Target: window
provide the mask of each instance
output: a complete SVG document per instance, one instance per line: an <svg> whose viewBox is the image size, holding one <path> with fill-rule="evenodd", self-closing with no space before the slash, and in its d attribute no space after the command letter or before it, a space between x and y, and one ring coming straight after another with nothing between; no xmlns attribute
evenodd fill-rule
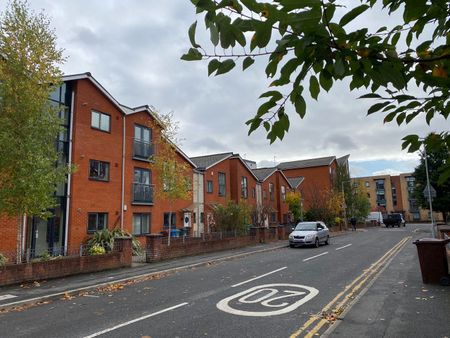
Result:
<svg viewBox="0 0 450 338"><path fill-rule="evenodd" d="M108 214L106 213L88 213L88 230L87 228L88 233L92 233L99 230L105 229L107 228L108 218Z"/></svg>
<svg viewBox="0 0 450 338"><path fill-rule="evenodd" d="M203 225L204 221L204 214L202 211L200 214L200 223L202 223Z"/></svg>
<svg viewBox="0 0 450 338"><path fill-rule="evenodd" d="M136 214L133 214L132 235L139 235L146 234L150 233L151 213L135 213Z"/></svg>
<svg viewBox="0 0 450 338"><path fill-rule="evenodd" d="M100 131L110 132L110 115L109 115L95 111L91 111L91 127L97 129L102 130Z"/></svg>
<svg viewBox="0 0 450 338"><path fill-rule="evenodd" d="M133 155L135 158L148 160L153 153L151 142L151 129L139 125L135 125L134 130L134 138Z"/></svg>
<svg viewBox="0 0 450 338"><path fill-rule="evenodd" d="M281 198L284 203L286 200L286 190L285 186L281 186Z"/></svg>
<svg viewBox="0 0 450 338"><path fill-rule="evenodd" d="M252 188L252 198L256 198L256 188Z"/></svg>
<svg viewBox="0 0 450 338"><path fill-rule="evenodd" d="M267 191L265 190L263 190L263 199L267 199Z"/></svg>
<svg viewBox="0 0 450 338"><path fill-rule="evenodd" d="M211 180L207 180L207 193L213 193L213 181Z"/></svg>
<svg viewBox="0 0 450 338"><path fill-rule="evenodd" d="M89 178L94 180L105 181L109 181L109 163L95 160L90 160L89 173Z"/></svg>
<svg viewBox="0 0 450 338"><path fill-rule="evenodd" d="M370 186L369 181L365 181L365 187L369 187Z"/></svg>
<svg viewBox="0 0 450 338"><path fill-rule="evenodd" d="M274 199L274 187L273 183L269 183L269 192L270 200L273 201Z"/></svg>
<svg viewBox="0 0 450 338"><path fill-rule="evenodd" d="M133 194L133 202L140 203L153 203L153 188L150 184L151 180L151 172L145 169L135 168L134 171Z"/></svg>
<svg viewBox="0 0 450 338"><path fill-rule="evenodd" d="M246 199L247 197L248 199L248 184L247 177L242 177L241 180L241 197Z"/></svg>
<svg viewBox="0 0 450 338"><path fill-rule="evenodd" d="M167 229L169 228L169 216L171 216L171 228L176 228L176 213L172 212L173 213L164 213L164 228Z"/></svg>
<svg viewBox="0 0 450 338"><path fill-rule="evenodd" d="M273 211L271 214L271 222L274 223L276 222L276 217L277 219L276 215L275 211L274 213Z"/></svg>
<svg viewBox="0 0 450 338"><path fill-rule="evenodd" d="M219 196L225 196L226 192L226 178L225 173L219 172L218 175L218 192Z"/></svg>

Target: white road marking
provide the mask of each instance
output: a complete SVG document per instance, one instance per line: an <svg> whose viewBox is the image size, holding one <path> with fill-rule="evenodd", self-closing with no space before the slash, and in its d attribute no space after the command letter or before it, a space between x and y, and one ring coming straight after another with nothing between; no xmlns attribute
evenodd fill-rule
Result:
<svg viewBox="0 0 450 338"><path fill-rule="evenodd" d="M337 251L343 249L352 245L353 244L347 244L347 245L334 249Z"/></svg>
<svg viewBox="0 0 450 338"><path fill-rule="evenodd" d="M0 301L9 299L16 298L17 296L10 294L6 294L4 295L0 295Z"/></svg>
<svg viewBox="0 0 450 338"><path fill-rule="evenodd" d="M229 297L223 299L215 305L219 310L236 315L256 317L264 317L284 314L292 311L316 296L319 292L317 289L303 285L278 283L280 284L268 284L256 286L238 293Z"/></svg>
<svg viewBox="0 0 450 338"><path fill-rule="evenodd" d="M282 267L282 268L275 270L259 276L253 278L239 283L231 286L232 287L236 287L250 282L264 277L277 272L283 270L287 268L288 267Z"/></svg>
<svg viewBox="0 0 450 338"><path fill-rule="evenodd" d="M123 323L115 326L108 329L106 329L84 337L85 338L92 338L112 331L117 329L146 319L175 309L189 304L186 302L173 306L147 315Z"/></svg>
<svg viewBox="0 0 450 338"><path fill-rule="evenodd" d="M304 259L303 258L303 262L316 258L320 256L328 254L328 252L324 252L322 253L317 255Z"/></svg>

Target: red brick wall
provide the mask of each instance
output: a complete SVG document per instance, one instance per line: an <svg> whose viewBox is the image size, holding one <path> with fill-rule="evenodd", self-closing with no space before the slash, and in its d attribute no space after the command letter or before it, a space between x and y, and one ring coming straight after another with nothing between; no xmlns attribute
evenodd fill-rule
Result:
<svg viewBox="0 0 450 338"><path fill-rule="evenodd" d="M280 188L277 184L277 173L275 172L270 176L261 184L262 194L262 205L265 206L270 206L274 209L276 214L276 218L275 222L272 222L271 215L269 215L269 224L277 224L280 222L279 215L278 196L280 192ZM273 200L270 199L269 187L269 183L272 183L274 187L273 198ZM266 193L266 198L264 198L264 190Z"/></svg>
<svg viewBox="0 0 450 338"><path fill-rule="evenodd" d="M253 208L256 208L256 193L253 198L252 191L254 189L256 189L256 179L253 175L241 161L241 160L237 158L233 158L229 160L230 164L231 186L231 199L237 202L244 201ZM242 197L241 192L241 181L242 177L247 177L248 196L246 199Z"/></svg>
<svg viewBox="0 0 450 338"><path fill-rule="evenodd" d="M88 80L81 80L76 82L75 91L73 126L73 144L72 161L78 169L72 176L71 187L71 196L69 222L69 247L76 247L86 239L87 235L88 212L108 212L108 225L111 229L120 224L121 198L122 153L123 113ZM94 181L89 179L89 160L98 160L110 163L109 182ZM91 113L92 109L110 115L111 129L109 133L91 128Z"/></svg>
<svg viewBox="0 0 450 338"><path fill-rule="evenodd" d="M285 223L285 219L284 215L287 215L289 212L289 207L285 200L283 201L281 193L281 187L284 186L285 188L285 196L290 189L290 188L289 184L285 178L281 173L282 172L278 171L274 174L276 174L276 186L278 190L277 197L278 222L281 223L279 224Z"/></svg>
<svg viewBox="0 0 450 338"><path fill-rule="evenodd" d="M17 238L17 222L18 224L17 218L5 216L0 216L0 253L8 257L9 257L16 252Z"/></svg>

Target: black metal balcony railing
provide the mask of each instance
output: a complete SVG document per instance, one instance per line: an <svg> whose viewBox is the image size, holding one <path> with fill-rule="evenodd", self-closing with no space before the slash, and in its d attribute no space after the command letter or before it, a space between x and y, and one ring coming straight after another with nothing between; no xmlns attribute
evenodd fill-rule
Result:
<svg viewBox="0 0 450 338"><path fill-rule="evenodd" d="M154 187L154 185L145 184L139 183L133 183L133 202L136 203L153 203Z"/></svg>
<svg viewBox="0 0 450 338"><path fill-rule="evenodd" d="M134 139L133 148L133 156L137 158L146 159L147 159L152 155L154 154L154 149L153 144L146 142L144 142L138 139Z"/></svg>

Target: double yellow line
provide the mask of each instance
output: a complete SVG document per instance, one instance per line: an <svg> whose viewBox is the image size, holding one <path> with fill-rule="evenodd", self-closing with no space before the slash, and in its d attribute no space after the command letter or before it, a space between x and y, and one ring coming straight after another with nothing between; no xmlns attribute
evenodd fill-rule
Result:
<svg viewBox="0 0 450 338"><path fill-rule="evenodd" d="M410 236L404 238L388 251L360 275L347 286L317 314L312 316L306 323L295 332L291 334L290 338L296 338L305 333L304 337L309 338L313 337L322 327L330 322L330 318L323 318L328 317L334 318L343 312L345 308L349 305L356 294L367 284L374 279L376 275L385 265L392 258L401 250L412 237Z"/></svg>

